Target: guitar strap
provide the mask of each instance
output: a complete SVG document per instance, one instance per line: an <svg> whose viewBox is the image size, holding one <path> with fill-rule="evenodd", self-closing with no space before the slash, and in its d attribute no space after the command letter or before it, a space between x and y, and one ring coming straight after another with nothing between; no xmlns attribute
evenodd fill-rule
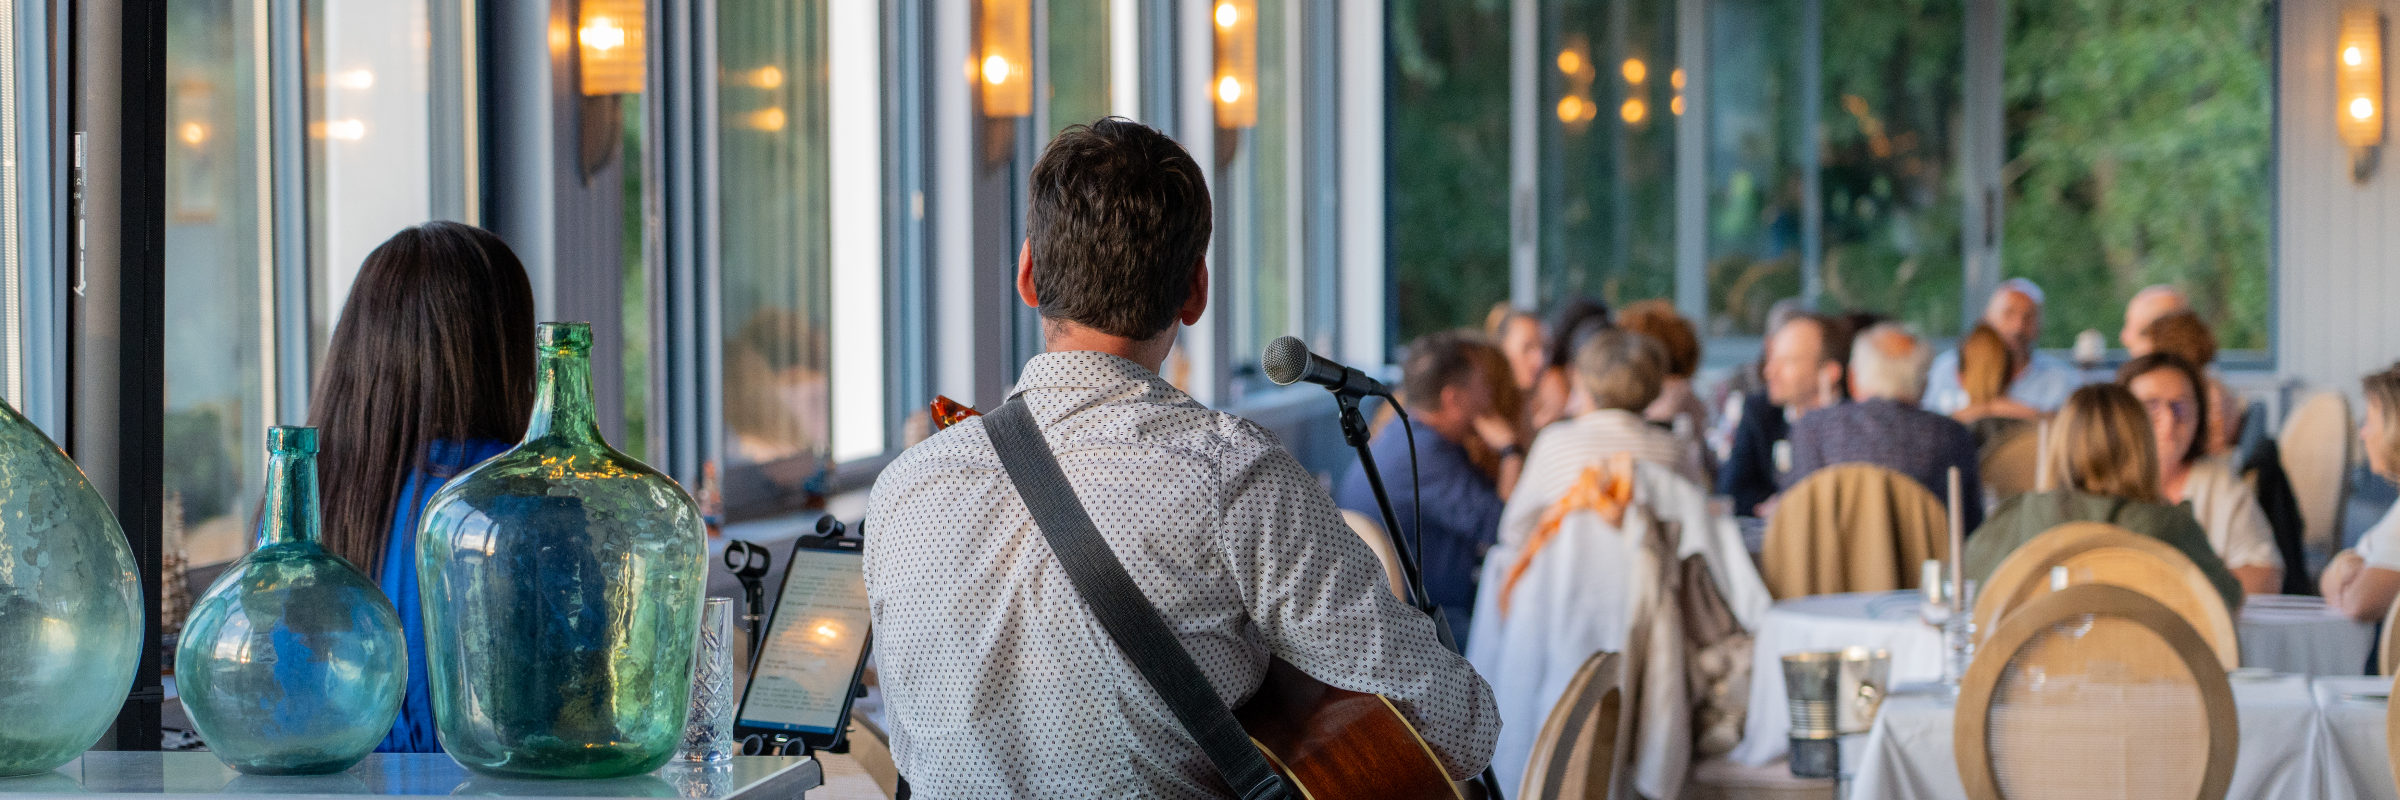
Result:
<svg viewBox="0 0 2400 800"><path fill-rule="evenodd" d="M1207 678L1111 550L1076 497L1028 406L1017 397L983 418L983 426L1010 479L1076 589L1111 638L1201 748L1223 778L1245 800L1282 800L1289 797L1288 788L1215 692Z"/></svg>

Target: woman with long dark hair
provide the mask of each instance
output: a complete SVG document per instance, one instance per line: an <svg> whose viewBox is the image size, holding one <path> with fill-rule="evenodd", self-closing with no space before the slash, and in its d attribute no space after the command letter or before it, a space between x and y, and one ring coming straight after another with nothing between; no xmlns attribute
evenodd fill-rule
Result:
<svg viewBox="0 0 2400 800"><path fill-rule="evenodd" d="M488 231L457 223L433 222L401 231L371 252L361 266L329 343L311 401L310 424L321 429L320 476L325 546L376 578L399 612L408 641L409 675L401 714L379 752L440 752L428 688L415 559L415 528L424 505L448 479L512 446L526 428L533 403L535 305L525 269L502 240Z"/></svg>

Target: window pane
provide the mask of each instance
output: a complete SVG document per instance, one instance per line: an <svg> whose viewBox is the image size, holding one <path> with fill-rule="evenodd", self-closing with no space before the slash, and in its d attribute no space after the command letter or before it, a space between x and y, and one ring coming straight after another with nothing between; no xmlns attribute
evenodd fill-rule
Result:
<svg viewBox="0 0 2400 800"><path fill-rule="evenodd" d="M1292 93L1290 4L1281 0L1256 0L1256 69L1257 115L1253 127L1219 130L1219 152L1231 154L1220 166L1216 189L1224 228L1217 234L1222 254L1219 269L1234 283L1232 363L1254 364L1265 344L1279 337L1302 332L1294 317L1293 265L1298 261L1293 225Z"/></svg>
<svg viewBox="0 0 2400 800"><path fill-rule="evenodd" d="M1961 331L1962 253L1960 230L1962 215L1954 133L1962 119L1963 63L1963 6L1955 0L1825 0L1822 85L1817 124L1822 136L1820 174L1824 206L1821 309L1861 309L1892 315L1936 336Z"/></svg>
<svg viewBox="0 0 2400 800"><path fill-rule="evenodd" d="M1509 68L1508 4L1478 0L1394 0L1389 7L1388 188L1390 262L1394 271L1399 327L1395 346L1432 331L1478 324L1492 304L1506 300L1509 292Z"/></svg>
<svg viewBox="0 0 2400 800"><path fill-rule="evenodd" d="M1541 127L1540 298L1594 296L1616 307L1640 299L1674 295L1674 143L1682 78L1674 52L1675 22L1673 0L1547 0L1543 5L1545 45L1538 67L1543 89L1537 119Z"/></svg>
<svg viewBox="0 0 2400 800"><path fill-rule="evenodd" d="M1046 76L1049 105L1049 129L1044 141L1069 125L1088 124L1110 114L1111 99L1110 0L1051 0L1047 5L1047 29Z"/></svg>
<svg viewBox="0 0 2400 800"><path fill-rule="evenodd" d="M750 517L808 505L820 494L830 426L828 387L829 253L828 249L825 0L724 0L719 6L721 244L724 329L725 506L728 518Z"/></svg>
<svg viewBox="0 0 2400 800"><path fill-rule="evenodd" d="M369 2L313 0L310 5L310 115L312 245L316 256L315 341L321 344L333 328L361 263L371 250L403 228L424 222L431 216L431 100L429 96L430 33L424 0Z"/></svg>
<svg viewBox="0 0 2400 800"><path fill-rule="evenodd" d="M165 485L171 514L180 513L191 564L210 564L231 560L246 551L251 540L249 524L260 486L264 431L273 413L263 371L268 335L261 279L271 267L266 244L262 188L263 49L250 0L172 0L168 7L168 108L166 248L166 291L175 301L166 321Z"/></svg>
<svg viewBox="0 0 2400 800"><path fill-rule="evenodd" d="M1707 128L1709 332L1715 335L1760 333L1769 307L1776 301L1801 294L1801 135L1803 131L1799 52L1800 4L1760 0L1711 0L1706 16L1709 30Z"/></svg>
<svg viewBox="0 0 2400 800"><path fill-rule="evenodd" d="M2266 0L2013 0L2006 44L2008 147L2004 271L2042 283L2049 298L2042 345L2065 348L2082 328L2099 329L2115 340L2129 295L2148 284L2171 283L2184 289L2227 349L2263 349L2269 346L2272 114L2273 3Z"/></svg>

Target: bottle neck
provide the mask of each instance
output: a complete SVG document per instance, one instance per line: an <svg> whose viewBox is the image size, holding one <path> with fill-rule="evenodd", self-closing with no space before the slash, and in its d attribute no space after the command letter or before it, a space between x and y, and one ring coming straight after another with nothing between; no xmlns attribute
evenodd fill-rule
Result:
<svg viewBox="0 0 2400 800"><path fill-rule="evenodd" d="M589 355L579 350L542 348L537 365L537 397L524 441L530 443L539 440L567 443L600 441L591 387Z"/></svg>
<svg viewBox="0 0 2400 800"><path fill-rule="evenodd" d="M271 453L267 467L264 521L258 543L260 547L297 542L321 543L319 503L320 499L316 455L312 453Z"/></svg>

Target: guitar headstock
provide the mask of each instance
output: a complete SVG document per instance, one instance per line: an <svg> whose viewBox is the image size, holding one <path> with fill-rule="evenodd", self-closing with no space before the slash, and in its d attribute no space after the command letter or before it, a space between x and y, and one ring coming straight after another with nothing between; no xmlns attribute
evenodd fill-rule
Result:
<svg viewBox="0 0 2400 800"><path fill-rule="evenodd" d="M930 417L935 431L939 431L972 417L980 416L980 412L971 407L941 395L937 395L930 404Z"/></svg>

